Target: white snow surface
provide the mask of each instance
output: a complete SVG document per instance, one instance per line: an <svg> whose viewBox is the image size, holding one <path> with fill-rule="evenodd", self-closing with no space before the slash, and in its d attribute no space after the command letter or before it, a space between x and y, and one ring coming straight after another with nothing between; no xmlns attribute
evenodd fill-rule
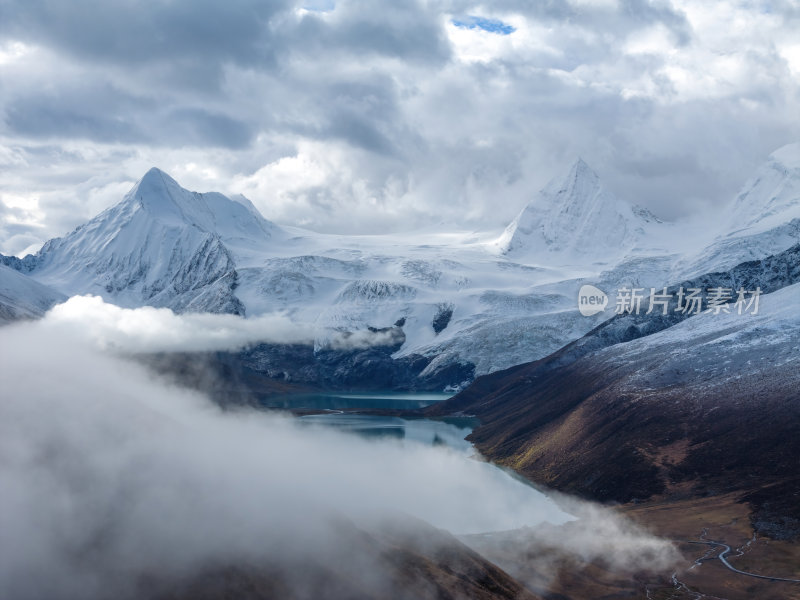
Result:
<svg viewBox="0 0 800 600"><path fill-rule="evenodd" d="M146 304L184 310L217 310L228 302L235 267L233 251L245 256L251 253L265 254L282 235L281 230L264 219L249 201L230 199L218 193L201 194L185 190L166 174L155 168L147 172L122 201L64 237L50 240L39 253L40 261L34 272L35 278L70 295L94 293L123 306L132 307Z"/></svg>
<svg viewBox="0 0 800 600"><path fill-rule="evenodd" d="M682 383L702 386L721 385L728 381L751 381L764 376L764 370L780 368L787 377L795 377L800 367L800 284L795 284L760 297L757 314L732 310L718 314L707 312L694 316L660 332L631 341L606 348L598 353L599 359L609 358L617 365L626 363L640 366L637 373L642 389L659 381L666 386L679 374Z"/></svg>
<svg viewBox="0 0 800 600"><path fill-rule="evenodd" d="M92 293L121 306L163 306L178 311L244 312L248 317L282 310L302 326L313 325L319 345L338 332L387 327L402 321L407 340L397 355L416 353L438 356L429 370L456 360L475 362L477 375L543 357L585 333L612 315L610 310L587 319L577 311L577 291L586 282L611 293L623 285L660 288L693 276L779 252L800 241L800 144L776 150L728 208L729 219L715 219L715 223L665 223L644 210L626 204L604 189L597 175L581 159L542 190L498 239L496 232L412 233L405 235L336 236L270 224L246 198L189 192L156 168L148 172L120 202L65 237L49 241L38 254L31 276L67 295ZM433 318L452 309L452 318L442 332L433 331Z"/></svg>
<svg viewBox="0 0 800 600"><path fill-rule="evenodd" d="M713 239L701 248L687 255L677 264L676 276L693 276L701 273L725 270L747 260L755 260L781 251L800 241L800 142L782 147L771 154L769 158L745 184L739 194L719 216L717 223L704 224L714 235Z"/></svg>
<svg viewBox="0 0 800 600"><path fill-rule="evenodd" d="M508 227L497 242L500 252L515 257L549 257L555 253L561 261L566 259L579 264L605 262L623 257L639 245L647 243L657 238L660 221L644 208L632 206L618 199L603 187L598 176L581 158L572 165L565 177L552 180Z"/></svg>
<svg viewBox="0 0 800 600"><path fill-rule="evenodd" d="M66 296L55 290L46 286L19 272L4 265L0 265L0 323L8 322L16 320L41 317L51 306L66 300Z"/></svg>

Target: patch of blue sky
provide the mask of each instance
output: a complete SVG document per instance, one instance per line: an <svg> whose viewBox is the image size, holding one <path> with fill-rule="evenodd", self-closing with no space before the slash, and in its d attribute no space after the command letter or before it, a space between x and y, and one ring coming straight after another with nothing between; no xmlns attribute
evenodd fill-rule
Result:
<svg viewBox="0 0 800 600"><path fill-rule="evenodd" d="M460 28L467 29L480 29L491 33L495 33L501 35L509 35L514 32L516 28L499 20L476 16L469 16L452 20L453 25Z"/></svg>

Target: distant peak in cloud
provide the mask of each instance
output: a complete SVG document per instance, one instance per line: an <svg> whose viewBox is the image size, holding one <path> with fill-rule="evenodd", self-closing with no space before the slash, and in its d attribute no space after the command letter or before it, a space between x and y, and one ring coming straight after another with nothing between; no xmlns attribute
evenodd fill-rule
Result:
<svg viewBox="0 0 800 600"><path fill-rule="evenodd" d="M159 168L154 166L149 169L140 180L141 182L150 181L166 180L168 181L175 182L174 178Z"/></svg>
<svg viewBox="0 0 800 600"><path fill-rule="evenodd" d="M594 178L592 179L600 179L597 174L583 158L579 156L573 162L570 168L568 176L571 177L574 175L581 175Z"/></svg>
<svg viewBox="0 0 800 600"><path fill-rule="evenodd" d="M598 175L582 158L577 158L563 176L554 177L509 225L497 243L503 254L538 256L556 253L574 260L585 260L588 256L593 260L612 261L645 240L655 224L661 222L650 213L617 198L604 188Z"/></svg>
<svg viewBox="0 0 800 600"><path fill-rule="evenodd" d="M452 24L457 27L464 29L480 29L492 33L503 35L509 35L514 32L516 28L497 19L493 19L471 15L461 18L452 20Z"/></svg>
<svg viewBox="0 0 800 600"><path fill-rule="evenodd" d="M800 168L800 142L796 142L784 146L773 152L770 156L771 159L784 165L789 168Z"/></svg>
<svg viewBox="0 0 800 600"><path fill-rule="evenodd" d="M561 175L556 175L550 180L545 189L554 195L565 194L571 194L571 190L577 186L582 186L585 188L594 190L601 188L600 177L580 156L573 161L568 169L563 171Z"/></svg>

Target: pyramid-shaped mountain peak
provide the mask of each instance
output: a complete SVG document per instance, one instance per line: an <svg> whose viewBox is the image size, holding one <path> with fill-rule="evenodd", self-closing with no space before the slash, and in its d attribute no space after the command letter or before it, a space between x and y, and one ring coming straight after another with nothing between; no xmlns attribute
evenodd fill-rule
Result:
<svg viewBox="0 0 800 600"><path fill-rule="evenodd" d="M45 284L57 284L68 294L93 293L124 306L168 306L175 310L243 313L244 307L235 295L237 261L247 261L251 255L266 256L276 239L283 235L281 229L263 218L252 204L234 200L218 192L200 193L186 190L165 172L157 168L150 168L121 201L64 237L49 241L36 257L36 276Z"/></svg>
<svg viewBox="0 0 800 600"><path fill-rule="evenodd" d="M629 204L618 199L602 186L599 176L582 158L577 158L563 176L556 176L541 190L508 227L499 241L500 249L505 253L514 252L539 256L544 260L545 255L559 254L570 259L594 257L600 260L610 260L634 245L641 234L645 220L633 210Z"/></svg>
<svg viewBox="0 0 800 600"><path fill-rule="evenodd" d="M165 172L156 167L151 167L134 186L132 191L137 190L140 194L153 193L163 193L167 192L171 189L182 189L175 179Z"/></svg>
<svg viewBox="0 0 800 600"><path fill-rule="evenodd" d="M280 230L275 225L265 220L252 203L245 199L233 199L219 192L198 193L183 188L175 179L159 168L153 167L134 185L121 204L111 210L112 212L119 209L128 214L141 213L141 217L174 227L192 226L219 236L224 239L238 238L258 242L274 236Z"/></svg>
<svg viewBox="0 0 800 600"><path fill-rule="evenodd" d="M589 195L590 191L600 187L600 179L596 172L581 158L577 158L563 175L554 177L544 188L543 193L556 194L563 195L569 193L577 193L583 196Z"/></svg>

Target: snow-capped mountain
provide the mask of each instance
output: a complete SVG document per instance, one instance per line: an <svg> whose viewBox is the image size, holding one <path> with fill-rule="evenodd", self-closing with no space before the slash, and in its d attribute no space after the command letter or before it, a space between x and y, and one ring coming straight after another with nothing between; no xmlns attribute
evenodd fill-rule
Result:
<svg viewBox="0 0 800 600"><path fill-rule="evenodd" d="M649 233L659 226L660 221L646 209L632 206L618 199L603 187L598 176L582 159L578 159L563 178L555 178L528 204L507 228L497 243L500 251L512 257L522 257L539 262L571 262L581 264L603 262L608 263L623 257L646 239Z"/></svg>
<svg viewBox="0 0 800 600"><path fill-rule="evenodd" d="M281 235L280 229L265 220L245 198L234 200L217 193L201 194L185 190L166 174L155 168L147 172L122 201L64 237L49 240L35 257L26 258L23 263L30 274L38 280L69 295L93 293L122 306L164 306L180 311L205 311L244 314L244 307L233 292L236 284L236 272L231 248L268 253L270 242Z"/></svg>
<svg viewBox="0 0 800 600"><path fill-rule="evenodd" d="M701 251L690 254L679 261L676 270L676 278L696 275L700 273L727 269L745 260L754 260L783 251L800 240L800 142L783 147L772 153L766 162L744 186L741 191L720 216L721 226L715 232L715 237Z"/></svg>
<svg viewBox="0 0 800 600"><path fill-rule="evenodd" d="M9 322L21 319L39 318L51 307L68 299L65 295L34 280L16 270L0 264L0 323Z"/></svg>
<svg viewBox="0 0 800 600"><path fill-rule="evenodd" d="M363 354L363 368L380 368L391 374L402 361L402 386L418 377L433 385L462 383L466 379L548 355L613 316L613 309L587 318L576 311L577 290L588 282L610 293L624 285L661 288L698 275L783 251L795 242L800 221L800 153L796 144L777 151L732 204L730 222L715 229L699 222L693 248L685 248L686 227L660 221L646 211L623 202L604 189L596 173L581 160L545 187L509 226L499 240L491 233L427 234L423 243L418 235L335 236L270 224L245 198L187 191L159 169L151 169L120 202L66 236L47 242L38 254L24 258L0 257L0 261L67 295L93 293L122 306L166 306L178 312L197 311L225 312L250 316L283 310L299 323L316 326L316 346L304 358L264 347L249 354L250 367L279 378L328 381L331 373L355 368L356 358L343 367L326 354L330 372L320 374L316 360L331 348L332 333L389 328L402 329L403 345Z"/></svg>
<svg viewBox="0 0 800 600"><path fill-rule="evenodd" d="M728 226L731 230L730 235L751 235L779 227L791 220L800 218L800 143L784 146L770 155L768 161L761 167L753 178L747 182L733 204Z"/></svg>

